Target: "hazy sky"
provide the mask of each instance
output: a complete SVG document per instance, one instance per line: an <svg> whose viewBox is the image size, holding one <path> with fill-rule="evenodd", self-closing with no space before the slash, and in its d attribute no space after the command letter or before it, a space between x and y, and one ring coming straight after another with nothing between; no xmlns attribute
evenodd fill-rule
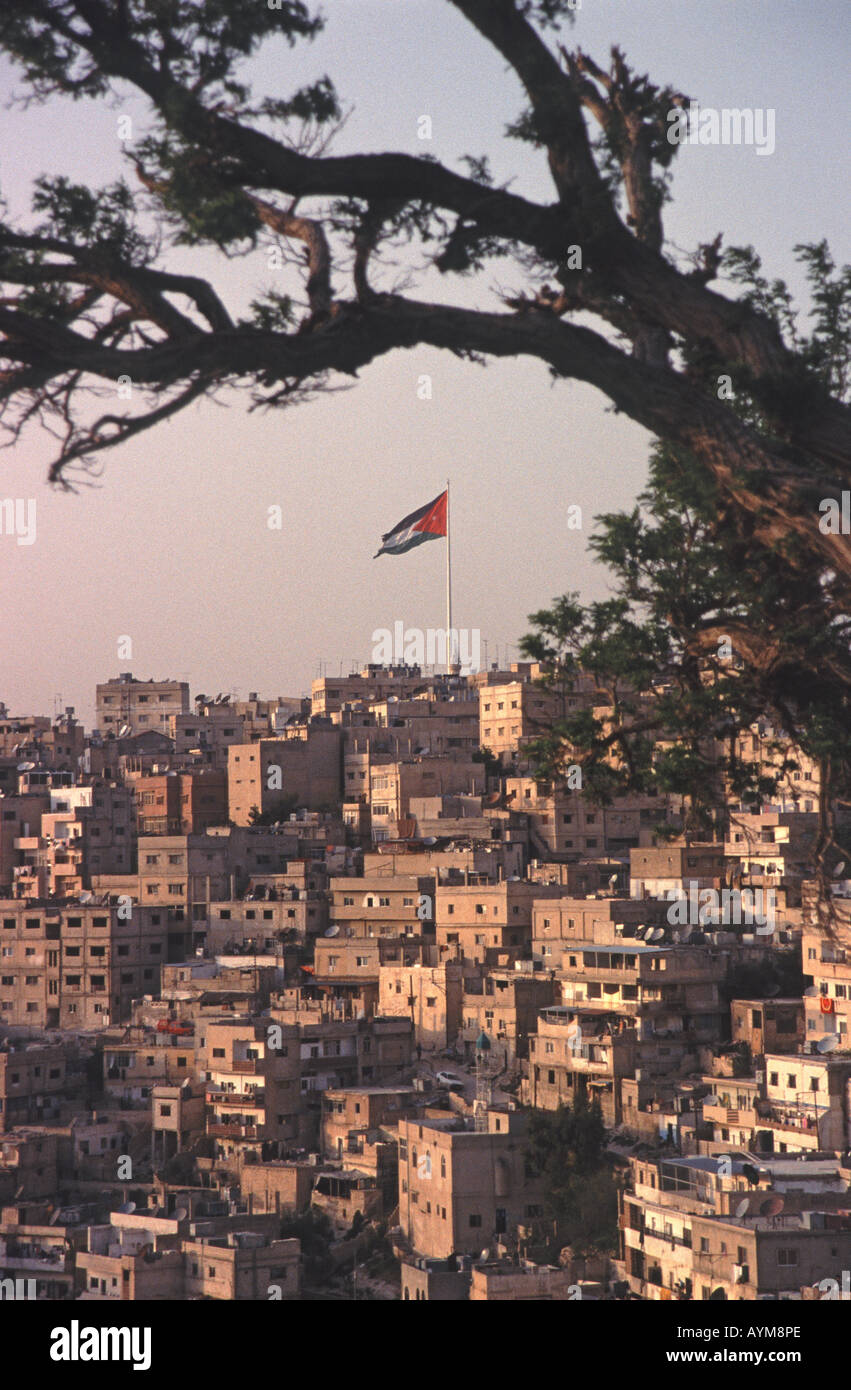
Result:
<svg viewBox="0 0 851 1390"><path fill-rule="evenodd" d="M421 348L373 364L355 388L282 413L248 414L245 401L200 404L109 455L97 487L68 496L46 485L52 440L34 431L17 450L0 453L0 496L37 499L37 541L28 547L0 535L3 623L0 696L16 713L52 712L57 697L91 723L95 683L126 669L141 677L189 679L192 690L304 694L324 661L329 675L370 659L374 628L439 627L444 623L444 544L436 541L400 557L372 558L385 531L452 480L455 623L480 630L492 660L527 629L526 614L571 588L592 599L606 593L606 575L586 553L594 513L630 505L645 479L648 437L589 386L550 382L545 366L527 360L497 362L485 370ZM602 61L617 42L633 65L712 107L774 108L777 151L768 158L747 147L684 147L675 163L674 199L665 217L670 240L689 250L722 230L727 244L755 243L768 271L801 286L791 247L826 235L837 259L847 259L846 77L849 64L847 6L840 0L584 0L569 40ZM326 33L311 45L267 44L251 67L259 89L282 95L328 71L352 114L335 151L394 149L434 155L452 165L465 153L490 155L495 175L529 197L553 197L542 159L502 134L523 104L518 83L445 0L325 0ZM145 107L129 94L125 105L65 102L0 113L0 189L17 215L26 213L32 177L44 171L102 184L123 172L117 117L131 112L140 130ZM164 265L210 275L229 307L238 311L265 287L283 286L261 250L237 262L182 249L168 253ZM477 282L448 282L433 273L413 292L495 307L494 290L518 282L504 262ZM433 378L432 400L417 399L417 380L425 372ZM583 531L566 529L570 504L583 508ZM267 529L267 508L283 507L283 530ZM433 141L416 138L421 115L432 117ZM2 64L2 90L20 86L19 74ZM133 659L117 656L121 636L132 638Z"/></svg>

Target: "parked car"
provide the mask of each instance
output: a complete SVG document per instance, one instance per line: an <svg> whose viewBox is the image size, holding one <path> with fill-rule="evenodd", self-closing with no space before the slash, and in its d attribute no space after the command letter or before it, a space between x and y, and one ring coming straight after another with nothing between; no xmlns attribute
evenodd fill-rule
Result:
<svg viewBox="0 0 851 1390"><path fill-rule="evenodd" d="M435 1075L435 1079L438 1084L452 1090L463 1090L465 1084L462 1078L452 1072L444 1071L438 1071Z"/></svg>

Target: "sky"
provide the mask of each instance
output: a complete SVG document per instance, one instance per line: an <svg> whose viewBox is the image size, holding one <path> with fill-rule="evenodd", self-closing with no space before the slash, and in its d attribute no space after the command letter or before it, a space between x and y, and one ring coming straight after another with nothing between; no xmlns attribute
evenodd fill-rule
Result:
<svg viewBox="0 0 851 1390"><path fill-rule="evenodd" d="M451 482L454 624L480 632L483 658L515 661L528 614L571 589L588 601L608 593L607 573L587 552L595 513L629 508L646 480L649 436L592 388L571 381L552 383L544 365L520 358L480 367L422 347L371 364L353 387L282 412L250 413L245 396L198 404L102 458L97 484L69 495L47 484L54 441L38 428L0 456L0 498L36 499L37 530L31 546L0 534L3 638L0 647L0 698L13 713L48 713L71 704L88 727L93 720L95 684L124 671L146 678L188 680L192 694L304 695L319 672L335 675L371 661L376 629L443 627L446 547L438 540L399 557L373 558L384 532ZM603 62L616 42L635 68L709 106L774 109L776 151L761 157L753 147L685 146L678 155L665 229L674 246L689 250L723 232L726 244L755 244L768 272L804 289L791 248L826 236L837 262L848 258L845 78L849 67L847 6L836 0L584 0L564 40ZM334 153L390 149L435 156L455 168L462 154L489 155L495 176L526 196L549 201L553 195L542 157L503 134L524 103L516 77L445 0L325 0L326 31L312 44L267 43L246 69L257 91L281 96L329 72L350 115ZM14 215L25 220L33 177L48 172L99 185L127 172L116 122L129 113L137 139L145 124L145 105L128 90L116 102L51 100L46 106L0 110L0 190ZM165 251L163 266L208 275L233 313L266 288L283 287L260 248L244 259L226 260L212 252L176 248ZM503 261L472 281L426 273L412 293L489 308L522 278ZM0 59L0 92L22 89L20 75ZM423 115L431 117L431 141L417 138ZM283 509L280 530L266 524L273 506ZM423 375L431 377L431 399L421 399Z"/></svg>

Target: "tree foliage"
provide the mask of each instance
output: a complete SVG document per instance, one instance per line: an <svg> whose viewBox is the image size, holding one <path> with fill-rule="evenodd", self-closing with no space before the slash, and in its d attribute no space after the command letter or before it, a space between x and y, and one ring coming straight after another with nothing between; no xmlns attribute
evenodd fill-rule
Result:
<svg viewBox="0 0 851 1390"><path fill-rule="evenodd" d="M530 1111L527 1156L531 1171L544 1180L548 1200L559 1223L559 1239L567 1241L579 1254L617 1249L617 1188L604 1159L606 1132L598 1102L578 1097L573 1107L561 1106L554 1112L536 1110Z"/></svg>
<svg viewBox="0 0 851 1390"><path fill-rule="evenodd" d="M72 486L76 469L198 399L238 384L256 407L286 406L359 371L380 355L425 344L478 360L527 355L544 362L555 377L588 381L654 435L688 451L718 486L729 524L744 541L798 537L788 562L799 572L834 572L843 594L851 578L848 542L818 529L818 503L848 482L851 462L845 380L827 366L825 332L848 336L841 286L825 247L808 250L819 276L822 330L804 343L753 252L725 253L718 235L683 255L666 244L662 217L678 147L665 138L667 115L688 98L633 71L617 47L606 66L567 42L572 8L562 0L447 0L514 72L526 102L506 131L526 147L521 162L545 161L552 199L536 203L494 183L484 156L471 153L454 169L431 157L382 152L336 156L330 151L344 108L329 75L273 99L254 97L244 77L246 61L273 35L294 45L309 43L323 22L305 2L283 0L280 9L214 0L19 0L0 14L0 45L24 74L24 100L120 98L130 88L148 101L149 128L127 148L128 178L104 190L72 186L57 173L41 177L27 226L5 217L0 224L2 399L11 436L36 419L60 436L51 477ZM227 307L227 288L162 266L173 242L213 246L229 257L259 247L280 249L287 269L240 319ZM500 295L478 277L476 307L422 301L398 290L391 261L400 245L453 280L500 256L510 266L516 289ZM730 373L737 394L752 401L763 428L717 395L718 373ZM115 403L118 378L134 382L134 404ZM710 287L727 268L738 299Z"/></svg>

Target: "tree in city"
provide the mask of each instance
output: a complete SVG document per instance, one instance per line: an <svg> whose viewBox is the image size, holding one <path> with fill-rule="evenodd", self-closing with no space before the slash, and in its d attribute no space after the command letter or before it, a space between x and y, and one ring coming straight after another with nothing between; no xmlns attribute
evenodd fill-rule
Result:
<svg viewBox="0 0 851 1390"><path fill-rule="evenodd" d="M532 630L521 639L521 653L541 664L540 684L554 697L553 711L526 750L540 779L563 786L570 767L581 767L583 795L602 805L625 793L663 794L682 808L681 815L656 828L658 833L695 839L721 837L729 827L731 806L752 813L777 796L796 799L794 776L806 756L817 768L818 822L810 857L823 908L831 905L830 877L851 855L848 831L851 791L851 620L837 572L814 567L807 572L789 563L798 539L791 534L783 544L731 524L722 486L688 449L658 440L651 451L649 483L630 512L601 514L589 547L608 568L613 595L605 600L584 605L577 594L565 594L529 617ZM814 325L807 351L833 383L849 380L851 338L841 326L851 319L851 277L837 279L826 246L797 248L810 284ZM794 317L789 289L781 280L766 288L759 265L747 257L741 268L779 323ZM754 398L744 392L733 408L761 434L768 428ZM745 753L742 739L765 723L773 732ZM593 707L575 698L582 677L593 677Z"/></svg>
<svg viewBox="0 0 851 1390"><path fill-rule="evenodd" d="M553 1112L535 1109L530 1111L527 1159L530 1173L542 1182L549 1205L558 1223L559 1240L569 1243L576 1254L587 1254L597 1251L614 1251L617 1247L617 1186L605 1159L606 1132L599 1103L579 1094L572 1106L563 1105Z"/></svg>

